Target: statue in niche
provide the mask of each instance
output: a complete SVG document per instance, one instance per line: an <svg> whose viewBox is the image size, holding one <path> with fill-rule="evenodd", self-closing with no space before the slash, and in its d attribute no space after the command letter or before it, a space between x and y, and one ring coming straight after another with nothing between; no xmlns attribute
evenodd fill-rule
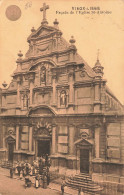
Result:
<svg viewBox="0 0 124 195"><path fill-rule="evenodd" d="M28 106L28 97L29 96L25 95L24 94L23 103L24 108L27 108Z"/></svg>
<svg viewBox="0 0 124 195"><path fill-rule="evenodd" d="M44 67L42 67L40 73L40 83L46 83L46 68Z"/></svg>
<svg viewBox="0 0 124 195"><path fill-rule="evenodd" d="M66 106L67 102L67 98L66 91L63 90L60 95L60 105L62 106Z"/></svg>

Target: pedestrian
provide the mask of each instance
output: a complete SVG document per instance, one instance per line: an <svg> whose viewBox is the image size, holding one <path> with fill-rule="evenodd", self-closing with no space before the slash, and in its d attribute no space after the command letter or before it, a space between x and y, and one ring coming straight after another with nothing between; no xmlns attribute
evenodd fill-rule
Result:
<svg viewBox="0 0 124 195"><path fill-rule="evenodd" d="M17 167L18 173L19 177L20 176L21 166L20 162Z"/></svg>
<svg viewBox="0 0 124 195"><path fill-rule="evenodd" d="M37 176L36 174L35 181L35 188L37 189L39 186L38 174Z"/></svg>
<svg viewBox="0 0 124 195"><path fill-rule="evenodd" d="M45 159L45 166L48 166L48 154L46 154Z"/></svg>
<svg viewBox="0 0 124 195"><path fill-rule="evenodd" d="M24 178L23 177L23 170L21 168L20 175L20 179Z"/></svg>
<svg viewBox="0 0 124 195"><path fill-rule="evenodd" d="M34 175L33 174L33 166L31 166L30 172L30 176Z"/></svg>
<svg viewBox="0 0 124 195"><path fill-rule="evenodd" d="M50 172L48 170L47 175L47 185L49 185L50 181Z"/></svg>
<svg viewBox="0 0 124 195"><path fill-rule="evenodd" d="M81 195L81 187L79 187L78 191L78 195Z"/></svg>
<svg viewBox="0 0 124 195"><path fill-rule="evenodd" d="M30 174L29 173L29 168L27 162L26 164L26 175Z"/></svg>
<svg viewBox="0 0 124 195"><path fill-rule="evenodd" d="M18 172L17 166L18 166L16 162L15 169L15 173L17 176Z"/></svg>
<svg viewBox="0 0 124 195"><path fill-rule="evenodd" d="M11 167L10 170L10 178L13 178L13 167Z"/></svg>
<svg viewBox="0 0 124 195"><path fill-rule="evenodd" d="M45 174L43 177L43 188L46 189L47 187L47 178Z"/></svg>
<svg viewBox="0 0 124 195"><path fill-rule="evenodd" d="M66 182L62 181L61 188L62 195L64 195L64 191L65 183Z"/></svg>

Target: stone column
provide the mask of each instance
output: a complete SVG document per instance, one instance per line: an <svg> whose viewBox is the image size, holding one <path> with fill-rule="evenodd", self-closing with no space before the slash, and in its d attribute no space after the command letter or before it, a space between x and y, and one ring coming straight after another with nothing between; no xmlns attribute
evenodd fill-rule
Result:
<svg viewBox="0 0 124 195"><path fill-rule="evenodd" d="M74 94L73 81L73 72L70 72L69 77L69 86L70 84L69 89L69 104L72 104L73 102Z"/></svg>
<svg viewBox="0 0 124 195"><path fill-rule="evenodd" d="M20 106L20 80L18 78L17 85L17 106Z"/></svg>
<svg viewBox="0 0 124 195"><path fill-rule="evenodd" d="M74 130L75 130L74 126L69 126L69 155L74 155Z"/></svg>
<svg viewBox="0 0 124 195"><path fill-rule="evenodd" d="M4 124L2 129L3 133L3 148L5 148L5 136L6 126Z"/></svg>
<svg viewBox="0 0 124 195"><path fill-rule="evenodd" d="M33 86L34 78L34 74L32 72L29 76L30 86L30 105L34 104L33 103Z"/></svg>
<svg viewBox="0 0 124 195"><path fill-rule="evenodd" d="M32 105L33 101L33 83L34 82L30 81L30 105Z"/></svg>
<svg viewBox="0 0 124 195"><path fill-rule="evenodd" d="M52 154L55 154L56 152L56 146L57 148L56 143L56 126L53 126L52 129Z"/></svg>
<svg viewBox="0 0 124 195"><path fill-rule="evenodd" d="M31 153L32 149L32 136L33 128L31 126L29 129L29 150Z"/></svg>
<svg viewBox="0 0 124 195"><path fill-rule="evenodd" d="M53 103L52 101L53 105L56 104L56 75L54 75L53 78L53 99L52 97L53 101Z"/></svg>
<svg viewBox="0 0 124 195"><path fill-rule="evenodd" d="M96 113L101 111L101 106L100 97L101 93L100 95L100 89L99 82L96 82L95 85L95 94L94 107L94 112Z"/></svg>
<svg viewBox="0 0 124 195"><path fill-rule="evenodd" d="M19 148L19 126L16 126L16 150L20 149Z"/></svg>
<svg viewBox="0 0 124 195"><path fill-rule="evenodd" d="M99 145L100 141L100 127L96 127L95 130L95 157L98 158L99 158L99 151L100 143Z"/></svg>

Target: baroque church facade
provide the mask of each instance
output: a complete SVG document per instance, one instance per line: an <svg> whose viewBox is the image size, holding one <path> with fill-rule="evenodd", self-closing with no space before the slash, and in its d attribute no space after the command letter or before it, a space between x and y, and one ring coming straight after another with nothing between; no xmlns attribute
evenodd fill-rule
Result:
<svg viewBox="0 0 124 195"><path fill-rule="evenodd" d="M45 154L49 155L51 159L51 168L60 172L71 173L83 172L91 174L97 180L101 180L124 181L124 113L123 106L106 85L107 81L103 77L103 68L98 59L93 68L90 67L76 51L75 40L72 36L68 43L63 37L60 29L59 31L59 24L57 20L54 21L53 26L49 26L46 17L46 11L49 7L44 4L40 11L43 11L43 19L40 27L36 30L32 27L31 33L27 40L29 44L29 49L23 59L22 51L18 52L17 67L12 76L12 81L8 87L3 83L4 88L0 90L1 98L0 129L0 160L17 161L23 161L27 160L31 162L35 159Z"/></svg>

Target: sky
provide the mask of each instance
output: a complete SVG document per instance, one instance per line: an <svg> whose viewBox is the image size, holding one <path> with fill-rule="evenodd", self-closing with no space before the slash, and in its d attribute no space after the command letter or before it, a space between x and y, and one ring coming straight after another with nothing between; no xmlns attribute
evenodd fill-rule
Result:
<svg viewBox="0 0 124 195"><path fill-rule="evenodd" d="M63 36L68 42L73 34L76 41L75 45L76 45L78 52L89 65L93 67L96 62L98 49L100 50L99 57L101 64L104 68L104 78L107 79L107 85L120 101L124 105L124 56L124 0L103 0L99 1L89 0L85 1L80 0L76 1L70 0L67 1L63 0L59 0L57 1L54 0L50 1L45 1L48 6L49 4L50 9L48 9L46 14L47 16L48 25L53 26L53 23L56 17L59 22L59 29L63 32ZM31 34L31 28L33 27L36 29L41 25L43 14L40 10L44 2L44 0L0 0L0 87L2 87L2 83L6 81L8 85L12 79L11 75L16 68L16 61L19 50L25 55L28 49L27 37ZM17 21L12 21L7 18L5 13L8 6L15 5L20 6L21 12L21 16ZM78 12L77 8L84 9ZM73 14L70 12L73 11Z"/></svg>

